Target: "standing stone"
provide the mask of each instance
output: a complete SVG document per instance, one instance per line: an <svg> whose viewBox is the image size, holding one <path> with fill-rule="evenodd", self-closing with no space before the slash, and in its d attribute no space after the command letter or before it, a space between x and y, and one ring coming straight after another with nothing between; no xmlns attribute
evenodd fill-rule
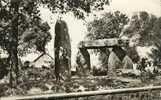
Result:
<svg viewBox="0 0 161 100"><path fill-rule="evenodd" d="M68 79L68 75L70 78L71 60L71 48L70 37L68 32L68 28L66 22L62 20L58 20L56 23L55 28L55 40L54 44L55 52L55 75L57 80L61 80L60 79L64 80Z"/></svg>

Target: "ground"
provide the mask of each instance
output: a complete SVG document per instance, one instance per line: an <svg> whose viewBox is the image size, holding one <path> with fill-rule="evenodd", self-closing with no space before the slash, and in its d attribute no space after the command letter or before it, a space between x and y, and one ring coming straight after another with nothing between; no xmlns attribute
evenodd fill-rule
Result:
<svg viewBox="0 0 161 100"><path fill-rule="evenodd" d="M149 79L145 81L143 81L138 77L134 77L126 75L126 77L121 75L117 77L113 78L106 76L91 76L93 75L88 76L84 76L80 77L75 75L74 77L73 75L70 81L62 81L58 83L56 83L55 78L53 72L53 70L49 68L50 69L41 69L33 68L35 69L30 69L23 71L21 77L20 76L21 81L18 86L18 88L15 93L15 95L34 95L39 94L58 93L64 93L75 92L88 91L101 90L116 89L120 88L139 87L155 85L160 85L161 83L161 76L158 75L158 76L153 79ZM11 89L9 87L8 81L3 81L8 79L8 78L1 80L0 89L0 96L7 96L11 95L10 93Z"/></svg>

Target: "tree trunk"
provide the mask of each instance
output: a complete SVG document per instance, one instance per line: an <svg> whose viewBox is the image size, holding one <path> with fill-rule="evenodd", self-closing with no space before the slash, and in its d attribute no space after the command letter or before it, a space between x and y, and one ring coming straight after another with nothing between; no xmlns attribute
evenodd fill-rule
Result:
<svg viewBox="0 0 161 100"><path fill-rule="evenodd" d="M16 87L18 83L19 70L18 65L18 59L17 52L16 48L15 51L12 47L11 51L12 50L9 54L10 58L9 56L10 71L10 82L11 88L16 88Z"/></svg>
<svg viewBox="0 0 161 100"><path fill-rule="evenodd" d="M11 88L16 88L18 83L19 70L18 65L18 49L17 51L18 43L18 14L19 4L18 0L17 1L13 0L11 0L11 6L10 11L13 12L12 25L12 32L10 33L11 35L10 43L8 53L9 51L9 56L10 72L10 82Z"/></svg>

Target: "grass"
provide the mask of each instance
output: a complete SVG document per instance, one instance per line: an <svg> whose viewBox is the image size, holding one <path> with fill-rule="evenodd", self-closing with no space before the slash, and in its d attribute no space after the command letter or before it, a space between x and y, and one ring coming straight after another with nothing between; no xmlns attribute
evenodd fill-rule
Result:
<svg viewBox="0 0 161 100"><path fill-rule="evenodd" d="M18 85L17 89L14 90L15 95L32 95L50 93L67 93L72 92L91 91L99 90L116 89L120 88L139 87L151 85L160 85L161 83L161 77L159 76L154 79L147 80L149 81L147 82L143 82L139 79L141 78L124 77L120 76L116 78L112 78L107 76L99 76L77 77L73 77L70 81L61 81L59 84L55 82L54 72L52 68L47 69L37 68L28 68L30 69L22 70L21 73L19 80L20 84ZM9 84L6 80L6 83L0 84L0 96L7 96L11 95L12 90L10 89Z"/></svg>

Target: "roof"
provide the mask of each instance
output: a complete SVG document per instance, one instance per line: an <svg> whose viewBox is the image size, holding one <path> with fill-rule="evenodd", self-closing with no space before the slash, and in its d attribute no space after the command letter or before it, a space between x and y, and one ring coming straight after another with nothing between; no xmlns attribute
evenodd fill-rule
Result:
<svg viewBox="0 0 161 100"><path fill-rule="evenodd" d="M32 65L34 65L36 67L40 67L44 66L49 67L51 63L55 62L54 61L54 58L50 56L50 55L46 53L42 53L42 54L38 56L34 61L33 59Z"/></svg>

